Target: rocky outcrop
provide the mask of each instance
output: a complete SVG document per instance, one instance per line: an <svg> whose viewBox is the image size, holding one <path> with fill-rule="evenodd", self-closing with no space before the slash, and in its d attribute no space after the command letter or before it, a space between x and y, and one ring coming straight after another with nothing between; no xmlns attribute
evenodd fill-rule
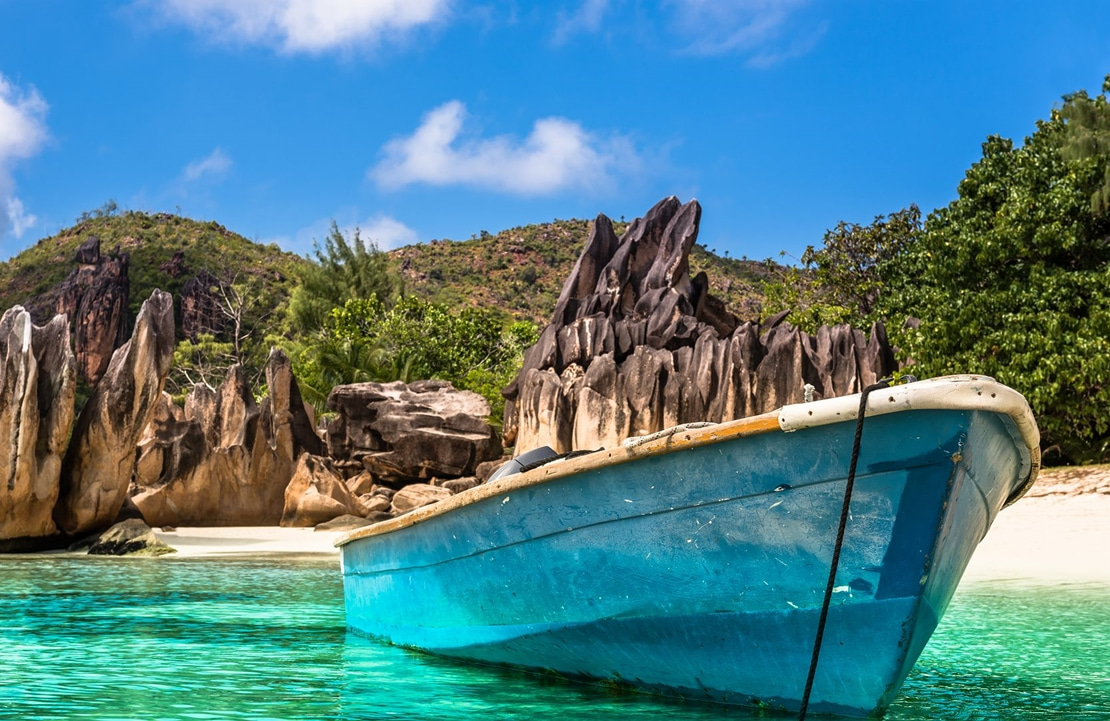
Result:
<svg viewBox="0 0 1110 721"><path fill-rule="evenodd" d="M608 217L598 215L585 248L562 290L551 320L525 358L521 372L504 392L507 399L504 435L517 454L547 444L559 452L617 446L626 437L650 433L682 423L700 421L718 422L758 414L804 399L806 384L812 385L814 399L852 393L897 369L883 326L872 327L870 337L847 326L825 327L813 337L788 324L783 313L762 323L741 322L710 294L704 272L690 278L687 257L697 237L701 210L696 200L682 205L674 196L661 201L617 238Z"/></svg>
<svg viewBox="0 0 1110 721"><path fill-rule="evenodd" d="M288 359L281 351L273 351L265 371L270 394L259 407L255 402L242 367L233 366L217 390L197 384L187 398L184 409L178 408L166 394L162 396L153 419L140 441L131 498L149 524L181 526L276 525L281 521L286 503L285 493L296 468L297 459L308 453L320 455L324 447L315 433L293 377Z"/></svg>
<svg viewBox="0 0 1110 721"><path fill-rule="evenodd" d="M140 519L128 519L112 526L92 540L87 552L90 555L111 555L115 556L132 555L157 556L175 553L177 550L159 540L151 528Z"/></svg>
<svg viewBox="0 0 1110 721"><path fill-rule="evenodd" d="M101 254L99 237L92 236L79 247L76 256L78 266L55 291L55 313L66 315L72 323L74 345L79 375L91 385L97 383L106 371L114 351L127 340L129 325L130 286L128 276L129 254L112 253L106 256Z"/></svg>
<svg viewBox="0 0 1110 721"><path fill-rule="evenodd" d="M329 397L327 407L337 415L328 423L328 454L342 465L366 470L395 487L440 478L474 476L477 464L500 457L502 448L497 434L487 421L490 410L488 402L476 393L457 390L446 381L419 381L414 383L365 383L335 387Z"/></svg>
<svg viewBox="0 0 1110 721"><path fill-rule="evenodd" d="M285 490L285 503L280 525L290 527L301 527L314 526L347 515L365 517L369 512L359 498L352 493L342 477L325 458L304 453L299 459L293 476Z"/></svg>
<svg viewBox="0 0 1110 721"><path fill-rule="evenodd" d="M6 312L0 320L0 469L0 540L45 537L54 534L56 529L52 514L58 495L62 460L73 419L76 382L76 362L71 350L68 321L59 315L44 327L32 325L30 314L23 307L17 306Z"/></svg>
<svg viewBox="0 0 1110 721"><path fill-rule="evenodd" d="M223 331L226 319L221 309L220 302L211 289L219 287L220 281L206 270L202 271L184 283L180 295L180 322L183 337L195 342L200 334L218 335Z"/></svg>
<svg viewBox="0 0 1110 721"><path fill-rule="evenodd" d="M64 533L72 535L106 527L115 519L126 498L135 462L135 450L140 437L153 415L172 362L174 343L173 307L171 297L162 291L156 291L143 304L131 339L113 354L106 372L82 410L75 427L62 466L59 501L54 513L54 521Z"/></svg>

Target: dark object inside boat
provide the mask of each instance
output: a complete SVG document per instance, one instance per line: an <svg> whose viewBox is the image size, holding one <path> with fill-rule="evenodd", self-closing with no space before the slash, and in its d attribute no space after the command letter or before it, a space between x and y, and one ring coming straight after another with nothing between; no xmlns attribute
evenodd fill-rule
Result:
<svg viewBox="0 0 1110 721"><path fill-rule="evenodd" d="M503 465L487 479L487 483L534 469L556 460L571 458L596 452L602 449L588 450L579 450L561 454L557 453L549 446L542 446L526 452L515 458L508 461Z"/></svg>

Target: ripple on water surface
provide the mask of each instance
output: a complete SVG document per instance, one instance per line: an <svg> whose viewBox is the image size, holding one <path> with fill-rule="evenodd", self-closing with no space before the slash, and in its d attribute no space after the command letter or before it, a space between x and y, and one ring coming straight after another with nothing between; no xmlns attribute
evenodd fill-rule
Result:
<svg viewBox="0 0 1110 721"><path fill-rule="evenodd" d="M0 558L0 718L23 719L463 719L699 719L764 717L747 711L665 701L514 673L462 665L381 645L345 631L340 577L335 561L111 559L62 557ZM997 584L962 588L887 718L899 721L933 719L1062 719L1110 721L1110 588L1103 586L1044 587Z"/></svg>

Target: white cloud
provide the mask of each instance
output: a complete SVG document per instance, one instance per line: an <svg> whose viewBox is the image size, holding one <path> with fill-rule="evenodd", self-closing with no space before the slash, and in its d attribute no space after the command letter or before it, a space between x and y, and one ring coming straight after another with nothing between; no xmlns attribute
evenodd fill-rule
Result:
<svg viewBox="0 0 1110 721"><path fill-rule="evenodd" d="M264 242L276 242L281 246L302 254L310 254L314 242L323 244L324 239L331 233L333 221L337 223L340 230L349 240L357 229L363 241L372 241L381 250L387 250L419 242L420 238L416 231L393 217L380 213L359 222L354 220L360 216L354 209L349 208L339 212L336 217L320 219L297 231L292 238L284 237L268 239Z"/></svg>
<svg viewBox="0 0 1110 721"><path fill-rule="evenodd" d="M554 44L563 44L572 36L579 33L595 33L601 29L603 20L610 10L610 0L584 0L575 12L569 13L561 10L558 14L553 39Z"/></svg>
<svg viewBox="0 0 1110 721"><path fill-rule="evenodd" d="M360 237L366 240L372 240L380 250L388 250L419 242L419 237L416 231L394 218L380 214L365 221L359 225ZM354 229L345 229L349 232Z"/></svg>
<svg viewBox="0 0 1110 721"><path fill-rule="evenodd" d="M216 178L223 176L232 167L232 161L218 146L205 158L191 162L184 168L183 177L186 181L196 181L205 176Z"/></svg>
<svg viewBox="0 0 1110 721"><path fill-rule="evenodd" d="M10 232L18 238L35 224L37 218L26 211L21 201L15 195L15 182L12 174L15 164L36 155L45 143L48 136L44 118L49 107L35 89L23 90L13 84L0 73L0 209L0 239Z"/></svg>
<svg viewBox="0 0 1110 721"><path fill-rule="evenodd" d="M448 13L450 0L137 0L138 4L153 7L160 16L172 22L182 23L202 35L226 41L270 45L289 53L303 52L316 53L397 39L408 31L443 19Z"/></svg>
<svg viewBox="0 0 1110 721"><path fill-rule="evenodd" d="M611 185L619 171L633 171L640 162L630 143L624 138L601 139L568 119L556 117L537 119L530 134L521 141L507 135L486 139L461 137L466 117L466 108L460 101L451 101L429 112L412 135L392 140L383 147L385 158L367 173L381 187L394 189L417 183L436 185L469 185L518 195L535 196L577 189L594 190Z"/></svg>

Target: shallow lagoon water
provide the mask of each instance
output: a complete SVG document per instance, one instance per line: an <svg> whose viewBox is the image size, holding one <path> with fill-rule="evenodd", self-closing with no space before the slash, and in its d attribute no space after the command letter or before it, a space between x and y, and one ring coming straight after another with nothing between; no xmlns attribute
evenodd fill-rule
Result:
<svg viewBox="0 0 1110 721"><path fill-rule="evenodd" d="M670 701L515 672L463 665L379 644L345 630L340 577L336 560L277 558L243 560L113 559L65 556L0 557L0 719L195 720L212 719L552 719L720 719L783 718L736 709ZM1102 584L1038 585L1027 582L981 582L962 586L946 616L886 718L891 720L964 719L1110 721L1110 586Z"/></svg>

